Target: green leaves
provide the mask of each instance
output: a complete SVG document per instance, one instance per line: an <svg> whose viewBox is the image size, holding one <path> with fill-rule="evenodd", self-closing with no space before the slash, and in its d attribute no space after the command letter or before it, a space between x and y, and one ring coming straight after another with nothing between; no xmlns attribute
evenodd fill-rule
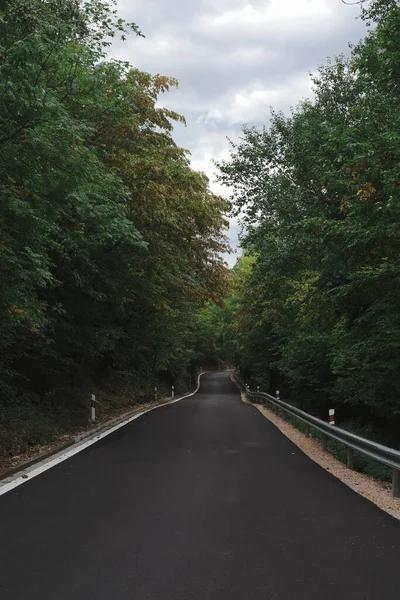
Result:
<svg viewBox="0 0 400 600"><path fill-rule="evenodd" d="M302 102L289 119L273 112L270 128L260 130L245 128L239 144L232 147L230 160L220 163L220 181L233 188L232 200L235 214L241 214L248 231L241 245L253 258L252 269L245 282L240 284L233 316L240 336L236 360L256 382L267 373L294 389L298 400L312 403L315 410L326 398L353 405L355 411L388 417L399 412L400 375L399 283L400 180L399 109L400 8L396 2L374 1L364 11L364 18L374 18L378 24L353 51L351 59L339 57L322 67L314 79L315 102Z"/></svg>
<svg viewBox="0 0 400 600"><path fill-rule="evenodd" d="M176 146L172 136L174 122L184 123L184 118L173 111L157 106L159 95L178 85L175 79L140 72L125 62L107 59L105 50L115 36L125 36L130 30L141 36L138 27L119 18L113 3L101 0L82 2L75 0L15 0L6 3L0 26L2 45L0 56L0 276L0 374L8 397L50 397L55 389L72 390L90 381L133 379L135 388L152 387L158 378L180 380L185 387L201 356L195 351L197 314L209 300L220 302L225 292L227 270L219 254L226 250L226 201L211 193L206 175L191 170L187 152Z"/></svg>

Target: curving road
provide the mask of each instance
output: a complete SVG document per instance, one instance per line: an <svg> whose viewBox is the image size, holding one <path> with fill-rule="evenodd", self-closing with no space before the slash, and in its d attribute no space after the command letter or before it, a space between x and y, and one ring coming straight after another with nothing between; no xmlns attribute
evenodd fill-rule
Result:
<svg viewBox="0 0 400 600"><path fill-rule="evenodd" d="M145 415L77 455L10 492L0 497L0 595L3 600L367 600L396 600L400 599L400 524L356 494L310 460L254 408L244 404L226 372L203 375L200 393L179 403L158 409Z"/></svg>

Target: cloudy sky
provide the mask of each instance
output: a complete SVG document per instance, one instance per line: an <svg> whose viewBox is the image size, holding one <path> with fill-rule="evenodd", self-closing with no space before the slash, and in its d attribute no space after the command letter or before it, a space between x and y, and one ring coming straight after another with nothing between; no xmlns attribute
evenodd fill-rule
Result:
<svg viewBox="0 0 400 600"><path fill-rule="evenodd" d="M215 178L212 161L229 155L227 137L237 140L242 124L263 125L268 123L270 106L286 112L303 98L312 96L309 75L330 56L349 52L348 42L358 42L365 34L365 24L357 17L360 12L359 6L348 6L337 0L117 0L120 16L136 23L145 35L145 39L131 36L125 43L114 46L113 55L128 61L140 70L176 77L180 87L161 99L160 103L184 115L187 121L187 127L177 126L174 137L179 144L191 151L193 168L207 172L214 192L226 195L226 191L213 182ZM238 225L232 221L229 237L234 248L237 243ZM236 260L234 255L227 259L231 265Z"/></svg>

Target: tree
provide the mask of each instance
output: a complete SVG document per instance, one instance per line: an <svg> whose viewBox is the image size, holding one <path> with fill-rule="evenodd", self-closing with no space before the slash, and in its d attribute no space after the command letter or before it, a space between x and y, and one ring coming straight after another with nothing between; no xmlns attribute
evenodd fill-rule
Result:
<svg viewBox="0 0 400 600"><path fill-rule="evenodd" d="M255 260L243 294L241 313L235 316L238 323L246 322L247 336L240 351L240 363L256 381L261 377L259 363L271 375L275 373L300 402L319 412L326 399L351 407L352 414L390 418L399 411L399 299L396 291L399 285L399 135L398 58L400 54L400 8L395 2L374 2L363 10L363 18L376 20L376 26L353 51L351 58L339 57L322 67L314 80L315 102L302 102L289 117L273 112L270 127L261 130L245 127L239 144L232 146L230 159L219 164L221 182L233 187L232 203L237 214L242 213L247 230L242 246ZM257 336L261 329L263 341Z"/></svg>
<svg viewBox="0 0 400 600"><path fill-rule="evenodd" d="M0 299L0 413L7 415L3 432L18 406L19 414L33 405L47 416L65 409L79 416L79 409L70 399L81 396L86 384L102 386L111 381L129 381L138 394L146 394L159 379L178 380L186 386L191 373L197 368L193 325L201 308L209 301L220 301L225 292L227 270L219 254L226 249L225 201L211 193L206 175L192 171L187 152L177 147L172 138L173 122L184 122L183 116L156 106L158 96L176 84L175 80L140 72L127 63L110 59L106 53L114 36L124 37L131 31L141 36L137 26L120 20L113 4L102 0L80 2L73 0L15 0L3 3L0 24L0 194L1 198L0 275L3 290Z"/></svg>

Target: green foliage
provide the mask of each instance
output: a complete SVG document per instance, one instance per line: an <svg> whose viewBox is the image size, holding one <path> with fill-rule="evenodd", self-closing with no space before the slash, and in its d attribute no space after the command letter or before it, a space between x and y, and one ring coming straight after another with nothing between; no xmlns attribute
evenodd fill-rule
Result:
<svg viewBox="0 0 400 600"><path fill-rule="evenodd" d="M243 264L237 267L238 292L233 309L233 330L238 333L234 361L254 384L267 382L271 392L277 386L305 407L322 415L328 402L341 407L342 414L359 416L365 420L376 419L382 426L400 413L400 298L398 293L400 281L399 241L400 237L400 109L398 80L400 60L400 9L397 2L377 1L364 6L363 19L375 20L375 26L353 52L350 59L341 56L322 67L314 79L315 100L302 102L289 117L272 112L270 127L261 129L245 127L240 142L232 146L230 159L219 164L221 182L233 187L232 201L236 214L241 214L248 231L241 245L253 264L243 283Z"/></svg>
<svg viewBox="0 0 400 600"><path fill-rule="evenodd" d="M184 386L199 364L195 349L197 342L194 326L199 312L208 301L218 301L225 293L226 269L220 255L226 248L224 211L227 203L210 192L206 175L192 171L186 151L177 147L172 138L173 122L185 122L179 114L156 107L158 96L177 84L175 80L138 71L129 64L107 58L106 51L115 36L124 37L130 32L141 35L136 25L121 21L111 1L47 0L11 0L3 3L0 24L0 263L0 404L4 431L8 427L17 399L22 401L21 413L32 423L31 412L22 405L36 405L44 424L60 389L64 405L89 381L102 386L113 378L143 389L153 389L157 380L181 381Z"/></svg>

